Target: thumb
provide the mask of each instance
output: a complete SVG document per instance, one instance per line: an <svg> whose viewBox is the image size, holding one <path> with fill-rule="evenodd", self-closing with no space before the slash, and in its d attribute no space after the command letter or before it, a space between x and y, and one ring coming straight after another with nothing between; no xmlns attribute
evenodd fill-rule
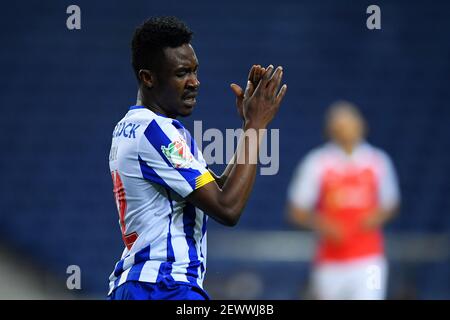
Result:
<svg viewBox="0 0 450 320"><path fill-rule="evenodd" d="M230 86L232 90L236 96L238 98L242 98L244 93L242 88L239 85L232 83Z"/></svg>

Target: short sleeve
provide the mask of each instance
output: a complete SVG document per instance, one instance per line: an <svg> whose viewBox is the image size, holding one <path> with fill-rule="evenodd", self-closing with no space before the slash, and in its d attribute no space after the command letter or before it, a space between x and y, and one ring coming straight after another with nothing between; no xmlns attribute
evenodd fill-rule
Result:
<svg viewBox="0 0 450 320"><path fill-rule="evenodd" d="M320 173L317 165L317 161L314 160L315 156L310 153L297 167L288 189L288 201L296 207L310 211L314 209L316 205L319 193L320 183Z"/></svg>
<svg viewBox="0 0 450 320"><path fill-rule="evenodd" d="M399 204L400 200L400 193L399 189L397 175L393 163L387 154L383 153L382 154L383 163L379 178L380 180L379 196L380 206L384 209L388 210L395 207Z"/></svg>
<svg viewBox="0 0 450 320"><path fill-rule="evenodd" d="M149 124L140 139L138 151L138 160L143 178L167 188L169 188L183 197L187 196L193 191L214 180L207 168L194 157L193 153L190 149L191 142L186 142L184 137L178 129L169 121L158 121L153 119Z"/></svg>

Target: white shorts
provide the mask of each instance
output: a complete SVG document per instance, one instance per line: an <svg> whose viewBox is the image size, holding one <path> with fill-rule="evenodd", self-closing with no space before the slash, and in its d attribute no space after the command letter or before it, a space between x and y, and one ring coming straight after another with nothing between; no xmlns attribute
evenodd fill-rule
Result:
<svg viewBox="0 0 450 320"><path fill-rule="evenodd" d="M385 299L387 282L388 270L387 263L385 257L377 255L344 262L326 262L315 266L312 276L312 288L314 296L321 300L381 300Z"/></svg>

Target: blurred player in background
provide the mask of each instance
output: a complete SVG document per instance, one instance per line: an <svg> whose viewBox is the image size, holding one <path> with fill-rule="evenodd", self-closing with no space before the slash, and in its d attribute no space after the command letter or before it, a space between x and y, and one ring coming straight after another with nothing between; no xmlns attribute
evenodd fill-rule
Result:
<svg viewBox="0 0 450 320"><path fill-rule="evenodd" d="M387 154L371 145L364 140L366 130L364 120L356 107L349 102L339 101L331 106L326 117L326 127L330 142L310 152L298 166L288 191L289 213L290 219L295 225L311 229L318 234L318 242L311 281L313 296L318 299L385 299L388 269L383 247L382 226L393 217L399 206L399 190L395 171L392 163Z"/></svg>
<svg viewBox="0 0 450 320"><path fill-rule="evenodd" d="M121 258L110 277L109 299L157 299L200 300L209 298L202 285L206 268L206 213L220 223L232 226L237 223L252 190L256 174L259 141L250 141L245 134L251 131L257 140L261 129L265 128L275 115L286 92L286 85L280 87L282 76L282 68L252 66L245 92L237 84L232 84L232 89L236 96L238 110L244 121L244 134L239 141L233 162L229 164L221 176L217 176L207 168L206 162L192 137L176 118L188 116L193 112L200 84L197 75L199 63L190 42L193 34L183 22L173 17L160 17L150 19L136 29L132 42L132 63L139 85L137 101L114 128L109 160L123 241L125 248Z"/></svg>

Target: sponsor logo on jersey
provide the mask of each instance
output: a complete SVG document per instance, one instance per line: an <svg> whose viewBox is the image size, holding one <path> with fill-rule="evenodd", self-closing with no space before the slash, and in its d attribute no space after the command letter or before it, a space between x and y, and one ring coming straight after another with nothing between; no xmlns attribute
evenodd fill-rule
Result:
<svg viewBox="0 0 450 320"><path fill-rule="evenodd" d="M189 168L193 160L193 157L185 141L180 136L178 139L170 143L167 147L161 145L161 149L166 158L167 158L174 168Z"/></svg>

